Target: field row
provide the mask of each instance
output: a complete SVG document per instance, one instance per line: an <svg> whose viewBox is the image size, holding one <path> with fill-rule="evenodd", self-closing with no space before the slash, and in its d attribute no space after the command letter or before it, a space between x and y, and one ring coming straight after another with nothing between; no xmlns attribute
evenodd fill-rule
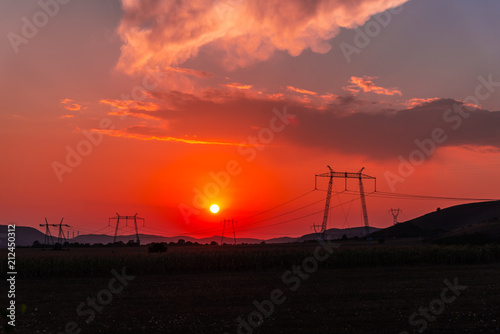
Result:
<svg viewBox="0 0 500 334"><path fill-rule="evenodd" d="M100 277L109 276L110 270L126 267L128 272L139 275L178 273L196 273L280 270L309 261L309 265L316 263L319 268L337 268L420 265L425 264L479 264L500 262L500 245L470 246L438 246L432 245L418 246L338 248L332 249L330 254L326 249L316 249L320 246L310 245L299 247L275 247L265 245L258 247L209 247L179 248L160 254L149 254L144 250L135 249L140 252L123 253L110 251L106 254L98 253L86 253L82 254L77 251L55 252L26 249L24 253L20 248L16 261L18 278L69 277ZM5 268L7 259L2 257L2 268Z"/></svg>

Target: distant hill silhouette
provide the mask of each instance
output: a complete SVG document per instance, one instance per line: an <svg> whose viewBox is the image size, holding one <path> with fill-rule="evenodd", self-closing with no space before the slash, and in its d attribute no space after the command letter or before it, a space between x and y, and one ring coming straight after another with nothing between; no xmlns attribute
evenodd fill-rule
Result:
<svg viewBox="0 0 500 334"><path fill-rule="evenodd" d="M197 239L189 236L182 236L166 237L154 235L138 234L142 245L154 242L172 242L177 243L179 239L192 242L197 242L201 244L209 244L213 241L220 243L222 236L215 236ZM43 244L45 234L34 228L17 226L16 244L19 246L31 246L36 239ZM316 234L312 233L297 238L287 237L272 238L267 240L263 239L245 238L236 238L236 242L239 244L243 243L254 244L265 242L269 244L280 243L302 242L308 240L316 240ZM71 243L77 242L81 244L91 244L101 243L105 245L113 242L114 237L109 235L101 234L86 234L67 240ZM332 239L340 239L344 234L350 238L358 236L362 238L365 234L364 226L345 229L330 229L326 231L327 238ZM0 225L0 248L6 248L6 237L7 225ZM130 240L136 241L136 235L117 236L117 240L126 243ZM225 236L222 243L233 244L235 240L229 236ZM379 230L376 228L371 228L370 231L374 231ZM54 237L54 241L58 238Z"/></svg>
<svg viewBox="0 0 500 334"><path fill-rule="evenodd" d="M348 238L354 238L356 237L361 238L366 236L366 231L365 227L352 227L354 228L340 229L334 228L325 230L325 238L332 240L337 239L341 239L344 235ZM296 241L301 242L309 240L315 240L317 237L316 233L310 233L296 239ZM369 227L369 233L373 233L380 230L379 228Z"/></svg>
<svg viewBox="0 0 500 334"><path fill-rule="evenodd" d="M405 222L383 229L370 227L370 237L379 239L386 238L422 237L428 240L437 242L449 240L464 241L463 235L472 235L474 240L500 240L500 201L491 201L458 205L435 211ZM204 244L214 241L220 244L221 236L215 236L198 239L186 236L165 237L153 235L140 234L141 245L153 242L178 242L179 239ZM31 246L36 239L43 244L45 234L34 228L21 226L16 226L16 244L20 246ZM297 238L287 237L272 238L267 240L248 238L237 238L237 244L245 243L256 244L264 241L268 243L281 243L300 242L316 239L316 233L310 233ZM357 237L361 238L365 236L365 227L353 227L355 228L340 229L334 228L326 230L326 239L340 239L345 235L349 238ZM87 243L91 244L98 243L107 244L113 242L113 236L105 235L88 234L79 236L67 241L72 242ZM7 248L7 225L0 225L0 248ZM126 243L130 240L136 240L135 234L125 236L118 236L117 240ZM224 238L224 243L231 244L235 241L228 236Z"/></svg>
<svg viewBox="0 0 500 334"><path fill-rule="evenodd" d="M34 228L21 226L16 226L16 245L26 246L27 245L32 245L35 240L39 240L42 244L44 242L45 234ZM0 225L0 248L7 248L7 237L8 225Z"/></svg>
<svg viewBox="0 0 500 334"><path fill-rule="evenodd" d="M177 243L179 239L192 242L197 242L201 244L210 243L214 241L220 244L221 236L215 236L197 239L189 236L182 236L166 237L154 235L138 234L142 245L154 242L165 242L169 243L172 242ZM92 244L97 243L101 243L105 244L113 242L114 236L104 235L89 234L87 235L81 235L70 240L70 242L88 243ZM136 235L117 236L117 241L122 241L126 243L130 240L136 241ZM248 238L237 238L237 243L258 243L263 240ZM222 242L230 244L234 243L234 239L227 236L225 236Z"/></svg>
<svg viewBox="0 0 500 334"><path fill-rule="evenodd" d="M435 241L441 238L474 233L487 234L494 238L500 238L500 201L483 202L466 204L459 205L437 210L419 217L370 234L373 238L412 237L424 237L430 240Z"/></svg>

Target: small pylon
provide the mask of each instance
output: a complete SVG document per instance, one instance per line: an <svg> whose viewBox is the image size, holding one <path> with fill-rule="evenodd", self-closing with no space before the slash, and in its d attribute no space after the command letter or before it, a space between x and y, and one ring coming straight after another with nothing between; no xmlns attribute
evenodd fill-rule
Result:
<svg viewBox="0 0 500 334"><path fill-rule="evenodd" d="M44 242L44 248L53 244L53 238L51 234L49 226L52 226L48 224L47 218L45 218L45 224L40 224L41 227L45 227Z"/></svg>
<svg viewBox="0 0 500 334"><path fill-rule="evenodd" d="M222 221L223 227L221 238L221 246L223 243L223 241L225 229L226 223L231 223L233 231L234 245L236 245L235 227L235 223L234 219L228 220L230 219L225 219Z"/></svg>
<svg viewBox="0 0 500 334"><path fill-rule="evenodd" d="M55 227L59 227L58 234L58 243L62 246L66 240L66 237L62 227L64 226L67 227L71 227L67 224L62 224L64 218L62 218L60 222L60 224L51 224L51 226Z"/></svg>
<svg viewBox="0 0 500 334"><path fill-rule="evenodd" d="M402 210L398 208L398 209L391 208L389 211L389 213L391 213L393 217L393 225L397 225L398 223L398 216L401 212L402 214Z"/></svg>
<svg viewBox="0 0 500 334"><path fill-rule="evenodd" d="M108 226L111 226L111 220L112 220L116 219L116 224L113 242L114 245L116 243L117 235L119 227L120 219L125 220L126 227L127 226L129 225L127 223L129 219L134 221L135 230L136 234L136 243L139 247L140 245L140 241L137 222L138 220L142 220L143 224L143 228L145 225L145 219L141 217L138 217L138 213L132 216L123 216L117 213L116 212L116 217L112 217L108 219Z"/></svg>

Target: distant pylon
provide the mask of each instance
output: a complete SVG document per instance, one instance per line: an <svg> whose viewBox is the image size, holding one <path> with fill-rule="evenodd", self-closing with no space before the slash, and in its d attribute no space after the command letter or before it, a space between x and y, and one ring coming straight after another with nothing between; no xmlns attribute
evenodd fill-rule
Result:
<svg viewBox="0 0 500 334"><path fill-rule="evenodd" d="M234 245L236 245L236 241L235 230L235 225L234 227L235 223L233 218L231 221L232 222L233 232L234 241Z"/></svg>
<svg viewBox="0 0 500 334"><path fill-rule="evenodd" d="M116 219L116 225L113 243L114 244L116 243L117 235L119 227L120 219L124 219L125 221L126 226L127 226L127 222L129 219L134 221L135 230L136 234L136 242L139 247L140 243L140 240L138 230L137 222L138 220L142 220L143 224L143 228L145 225L145 219L141 217L138 217L138 213L132 216L122 216L117 213L116 212L116 217L112 217L108 219L108 226L111 226L111 220Z"/></svg>
<svg viewBox="0 0 500 334"><path fill-rule="evenodd" d="M231 223L232 225L234 241L235 246L236 244L235 227L235 223L234 219L228 220L230 219L225 219L221 222L223 223L223 228L221 238L221 246L223 243L223 241L225 229L226 223Z"/></svg>
<svg viewBox="0 0 500 334"><path fill-rule="evenodd" d="M223 223L223 227L221 237L221 241L220 245L224 244L223 243L223 240L225 228L226 219L224 219L222 223Z"/></svg>
<svg viewBox="0 0 500 334"><path fill-rule="evenodd" d="M70 226L66 224L62 224L64 218L62 218L60 222L60 224L51 224L51 226L55 227L59 227L58 239L58 243L62 245L63 245L64 242L62 241L66 241L66 237L64 232L62 228L63 226L67 227L71 227Z"/></svg>
<svg viewBox="0 0 500 334"><path fill-rule="evenodd" d="M40 224L41 227L44 227L44 225L46 229L45 230L44 243L44 247L48 246L53 244L53 239L50 230L49 226L51 226L48 223L47 218L45 218L45 224Z"/></svg>
<svg viewBox="0 0 500 334"><path fill-rule="evenodd" d="M398 216L401 212L402 214L402 210L398 208L398 209L391 208L389 211L389 213L391 213L393 217L393 225L399 224L398 223Z"/></svg>

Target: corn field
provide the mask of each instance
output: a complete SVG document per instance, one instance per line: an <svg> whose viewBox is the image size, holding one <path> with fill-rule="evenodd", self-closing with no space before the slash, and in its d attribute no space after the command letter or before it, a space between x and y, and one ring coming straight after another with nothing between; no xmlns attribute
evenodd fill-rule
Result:
<svg viewBox="0 0 500 334"><path fill-rule="evenodd" d="M18 278L71 277L96 277L109 276L110 269L126 267L128 272L138 275L149 275L181 273L232 272L279 270L284 270L295 264L299 264L306 258L312 256L315 247L310 246L296 247L259 245L251 247L239 246L223 247L217 246L177 247L162 254L147 254L146 249L116 253L98 248L82 253L77 250L66 252L55 252L30 249L18 249L16 263ZM324 261L319 263L319 268L338 268L435 264L443 265L456 264L480 264L500 261L500 245L468 246L459 246L412 245L414 246L338 248ZM6 258L2 258L2 268L6 268Z"/></svg>

